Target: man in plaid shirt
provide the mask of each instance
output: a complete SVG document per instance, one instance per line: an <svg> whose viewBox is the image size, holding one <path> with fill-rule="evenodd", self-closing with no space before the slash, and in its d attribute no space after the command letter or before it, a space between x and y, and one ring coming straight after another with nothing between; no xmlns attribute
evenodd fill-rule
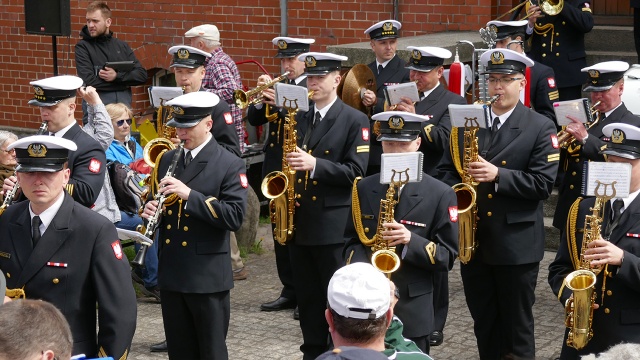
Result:
<svg viewBox="0 0 640 360"><path fill-rule="evenodd" d="M242 119L242 110L236 106L233 99L234 90L238 89L242 89L242 85L238 69L234 61L222 50L218 28L214 25L205 24L194 27L185 33L185 38L190 38L191 46L212 54L212 56L205 61L205 76L202 82L202 86L206 91L214 93L229 104L239 139L240 149L244 153L245 142L244 141L245 134Z"/></svg>

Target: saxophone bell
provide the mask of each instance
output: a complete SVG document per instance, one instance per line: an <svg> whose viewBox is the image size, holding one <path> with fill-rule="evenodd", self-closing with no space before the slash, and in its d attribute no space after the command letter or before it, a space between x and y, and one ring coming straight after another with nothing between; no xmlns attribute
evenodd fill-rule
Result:
<svg viewBox="0 0 640 360"><path fill-rule="evenodd" d="M589 270L582 269L571 272L564 280L566 287L573 292L573 297L567 300L565 307L566 316L565 325L569 330L566 342L568 346L572 347L578 350L584 348L593 336L592 324L593 318L593 306L595 299L595 294L594 290L596 282L596 277L595 273Z"/></svg>

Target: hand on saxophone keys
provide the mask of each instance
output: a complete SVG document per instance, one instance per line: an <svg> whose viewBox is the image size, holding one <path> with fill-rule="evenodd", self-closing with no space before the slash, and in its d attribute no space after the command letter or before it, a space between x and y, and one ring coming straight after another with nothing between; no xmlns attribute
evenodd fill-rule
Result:
<svg viewBox="0 0 640 360"><path fill-rule="evenodd" d="M311 155L300 148L296 146L296 151L288 153L286 157L288 163L291 168L296 171L311 171L315 168L316 164L316 158Z"/></svg>
<svg viewBox="0 0 640 360"><path fill-rule="evenodd" d="M612 243L604 240L600 236L599 240L595 240L588 244L588 248L585 252L584 258L590 261L590 265L593 267L602 266L609 264L618 266L622 264L622 260L624 256L624 251Z"/></svg>
<svg viewBox="0 0 640 360"><path fill-rule="evenodd" d="M478 162L471 162L469 165L468 172L476 181L481 182L490 182L495 181L498 175L498 169L496 166L482 158L481 156L478 156Z"/></svg>
<svg viewBox="0 0 640 360"><path fill-rule="evenodd" d="M385 229L382 233L382 239L388 242L388 246L391 247L409 243L411 239L411 232L402 224L395 221L388 223L384 223L383 226Z"/></svg>

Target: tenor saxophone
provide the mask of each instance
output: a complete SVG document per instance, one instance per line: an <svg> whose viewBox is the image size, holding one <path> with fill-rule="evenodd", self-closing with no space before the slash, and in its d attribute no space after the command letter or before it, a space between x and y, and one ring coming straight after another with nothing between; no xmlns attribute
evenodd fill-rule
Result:
<svg viewBox="0 0 640 360"><path fill-rule="evenodd" d="M592 213L585 216L584 230L579 261L577 265L578 269L570 273L564 280L564 285L573 292L573 297L567 300L565 307L565 326L569 329L566 344L578 350L584 348L593 336L592 324L593 316L593 306L595 302L596 295L594 290L598 274L603 270L602 266L591 266L589 260L585 259L585 252L591 242L596 240L601 236L604 208L608 200L615 196L615 181L611 184L613 189L613 196L598 196L598 189L601 185L605 185L605 194L607 184L598 183L595 191L596 195L594 206L590 209Z"/></svg>

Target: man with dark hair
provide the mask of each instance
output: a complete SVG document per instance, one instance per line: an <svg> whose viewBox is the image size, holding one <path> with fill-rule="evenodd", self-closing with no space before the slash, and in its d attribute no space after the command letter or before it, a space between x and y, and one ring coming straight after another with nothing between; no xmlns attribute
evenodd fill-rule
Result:
<svg viewBox="0 0 640 360"><path fill-rule="evenodd" d="M18 301L13 301L0 307L0 360L23 359L38 359L42 360L67 359L71 358L73 339L69 325L61 312L53 305L45 301L39 301L25 299Z"/></svg>
<svg viewBox="0 0 640 360"><path fill-rule="evenodd" d="M428 355L416 350L408 351L384 342L389 335L387 330L393 321L397 321L393 315L393 304L395 303L391 289L391 282L380 272L368 263L354 263L343 267L337 270L330 280L327 292L328 304L325 314L332 340L335 347L343 347L352 346L369 349L381 352L390 359L404 360L419 359L431 359Z"/></svg>
<svg viewBox="0 0 640 360"><path fill-rule="evenodd" d="M104 104L124 103L131 108L132 99L131 86L144 84L147 79L147 72L138 61L129 45L125 42L114 37L110 27L112 23L111 10L104 1L94 1L87 6L86 20L87 24L83 27L80 33L82 39L75 45L75 58L77 73L83 80L85 84L96 88ZM120 69L106 66L107 62L131 62ZM87 123L87 114L86 103L83 101L83 123Z"/></svg>
<svg viewBox="0 0 640 360"><path fill-rule="evenodd" d="M0 260L0 267L7 279L7 287L11 289L23 289L27 299L47 300L61 310L69 323L74 340L73 353L83 353L91 357L110 357L126 359L135 330L136 320L136 297L130 281L130 267L119 242L115 226L103 216L74 201L64 189L70 178L70 170L67 165L70 152L77 152L76 144L68 139L43 135L36 135L21 139L11 144L9 148L15 148L18 165L16 169L18 180L28 201L23 201L8 207L0 218Z"/></svg>

